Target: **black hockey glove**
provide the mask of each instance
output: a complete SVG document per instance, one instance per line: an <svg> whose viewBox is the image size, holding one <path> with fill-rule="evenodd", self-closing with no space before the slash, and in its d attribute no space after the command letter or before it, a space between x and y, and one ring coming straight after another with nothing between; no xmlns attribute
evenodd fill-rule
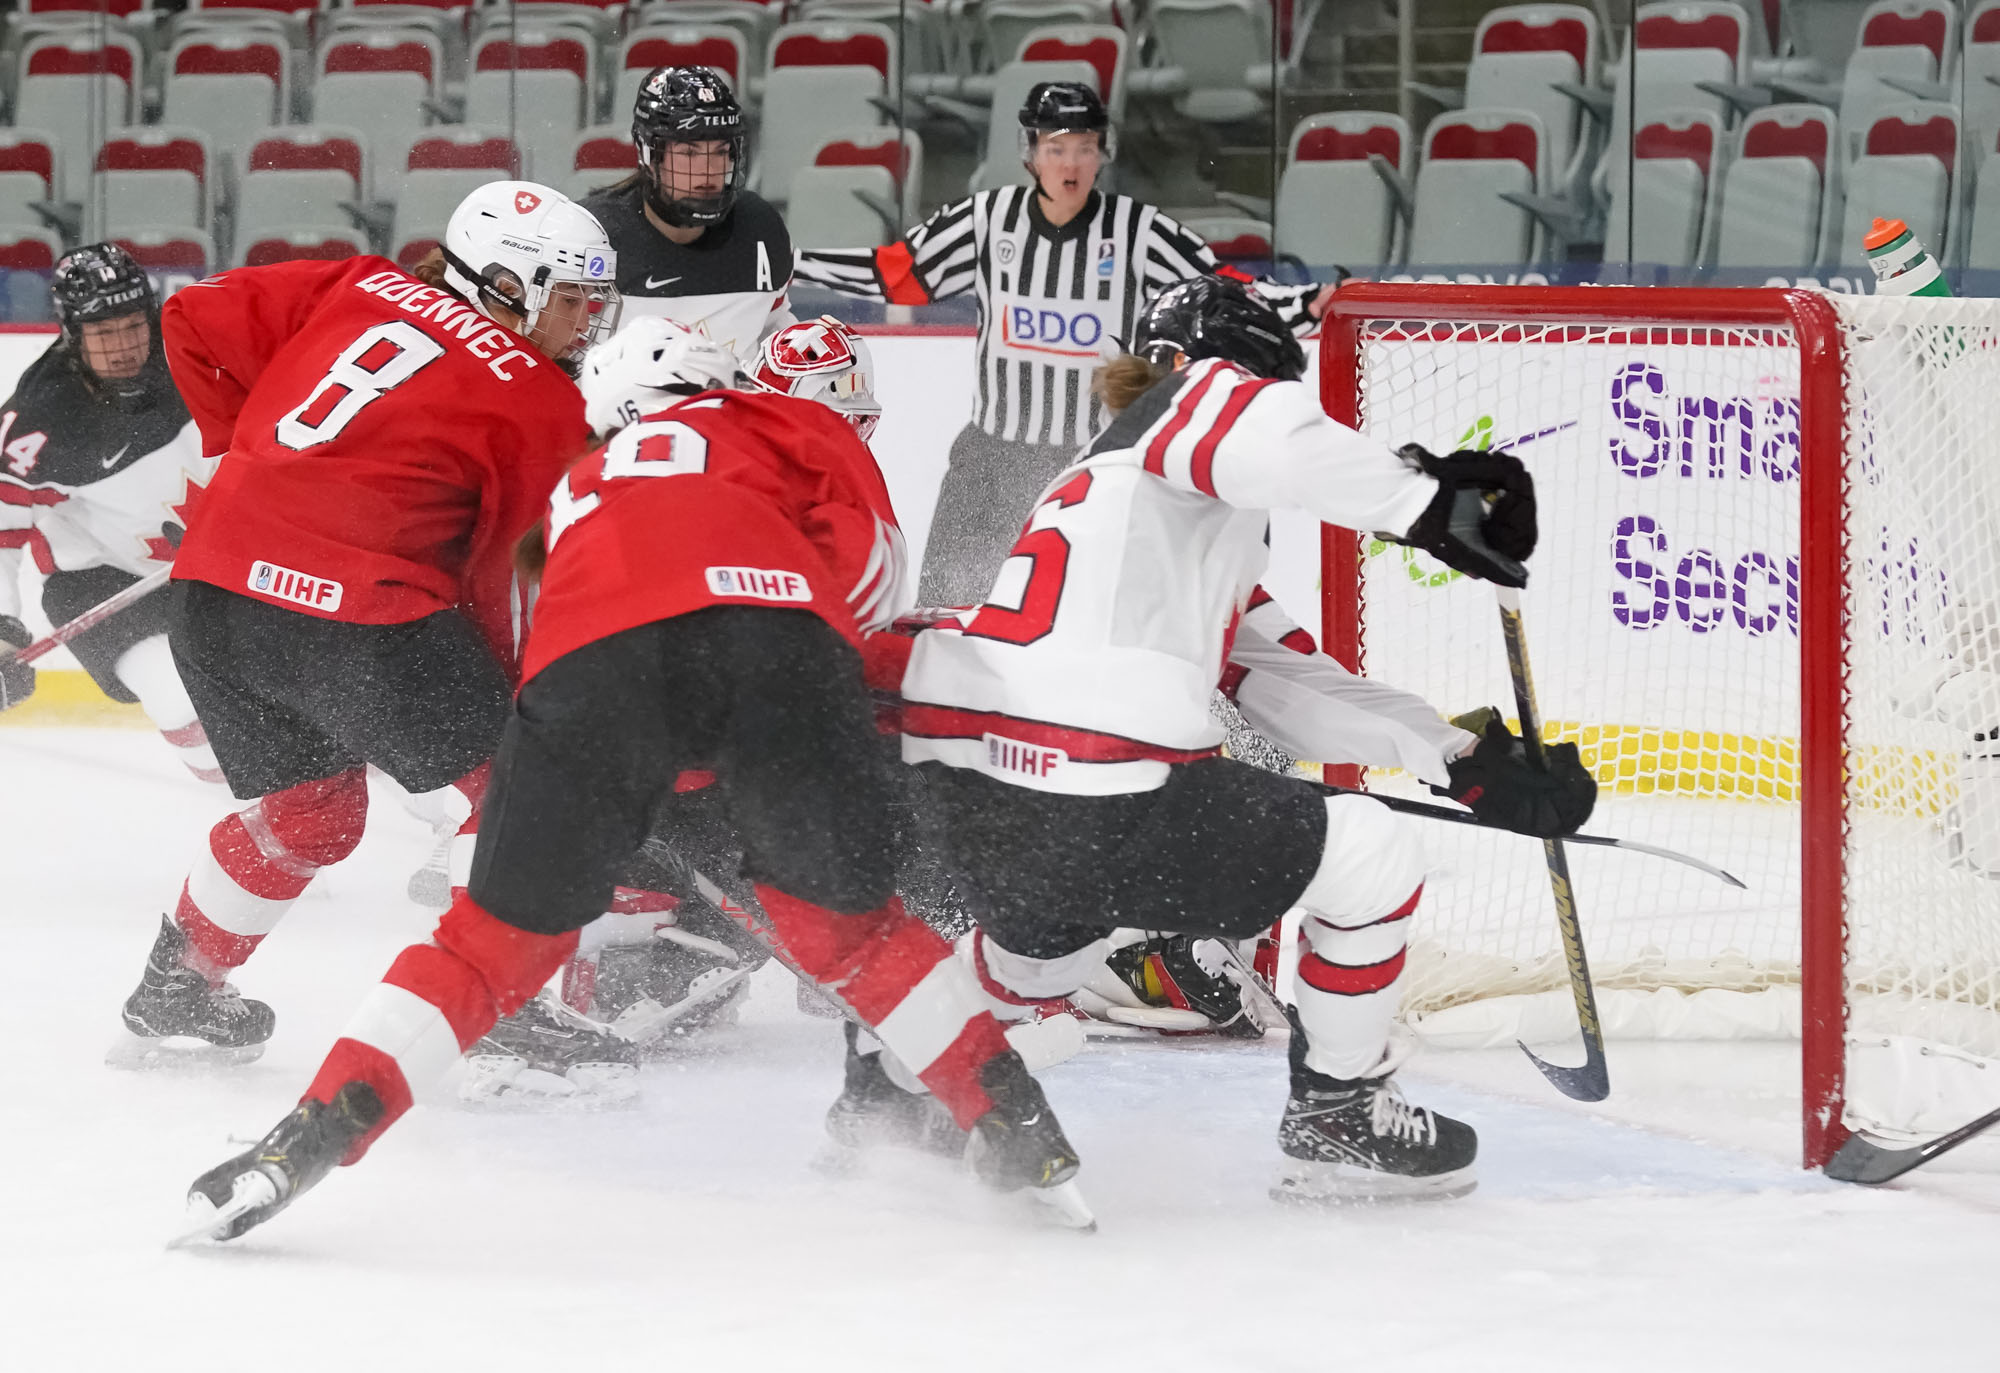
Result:
<svg viewBox="0 0 2000 1373"><path fill-rule="evenodd" d="M5 710L21 703L34 693L37 680L36 669L31 665L17 662L8 648L17 649L25 647L33 641L33 637L19 618L0 616L0 643L8 646L0 649L0 710Z"/></svg>
<svg viewBox="0 0 2000 1373"><path fill-rule="evenodd" d="M1488 709L1454 722L1483 736L1471 753L1449 763L1450 786L1431 790L1456 800L1489 825L1542 838L1558 838L1577 832L1591 815L1598 790L1595 780L1582 764L1575 743L1548 744L1543 750L1545 769L1528 761L1522 739L1510 732L1496 710Z"/></svg>
<svg viewBox="0 0 2000 1373"><path fill-rule="evenodd" d="M1531 476L1517 458L1505 452L1465 450L1441 458L1412 443L1398 450L1405 461L1439 480L1437 496L1399 541L1426 550L1459 572L1500 585L1518 588L1527 585L1526 559L1532 554L1537 538L1535 495Z"/></svg>

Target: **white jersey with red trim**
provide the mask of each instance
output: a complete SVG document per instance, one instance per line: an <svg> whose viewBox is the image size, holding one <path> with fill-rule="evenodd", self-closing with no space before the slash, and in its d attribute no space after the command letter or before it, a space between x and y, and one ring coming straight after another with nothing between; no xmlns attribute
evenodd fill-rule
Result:
<svg viewBox="0 0 2000 1373"><path fill-rule="evenodd" d="M1021 786L1074 795L1145 791L1164 784L1170 764L1215 754L1225 733L1208 708L1217 684L1231 690L1250 721L1299 757L1401 767L1441 784L1447 758L1470 741L1418 697L1353 675L1322 655L1257 585L1268 562L1268 510L1292 506L1346 527L1402 535L1432 501L1436 481L1404 464L1386 445L1330 420L1304 384L1258 379L1220 360L1202 360L1156 385L1122 414L1079 462L1055 478L1028 520L985 603L917 636L903 683L904 758L970 768Z"/></svg>

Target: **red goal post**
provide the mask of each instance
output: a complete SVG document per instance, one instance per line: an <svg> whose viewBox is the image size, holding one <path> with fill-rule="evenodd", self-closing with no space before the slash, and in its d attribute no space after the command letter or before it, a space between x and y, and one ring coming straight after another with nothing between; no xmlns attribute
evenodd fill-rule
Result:
<svg viewBox="0 0 2000 1373"><path fill-rule="evenodd" d="M1784 340L1797 356L1797 493L1799 528L1821 536L1800 539L1797 569L1798 714L1797 741L1799 968L1805 1165L1821 1166L1845 1138L1847 998L1842 973L1846 942L1845 883L1847 811L1842 754L1848 706L1846 520L1847 346L1841 317L1825 294L1805 290L1606 287L1527 287L1354 283L1336 292L1325 315L1321 357L1323 406L1335 419L1364 430L1383 408L1369 388L1371 349L1386 340L1467 352L1579 342L1658 348L1697 346L1711 338ZM1322 530L1323 634L1329 652L1355 671L1364 670L1365 618L1363 536L1330 525ZM1537 616L1537 588L1531 584L1524 606L1538 661L1560 627ZM1454 443L1444 431L1378 434L1392 443L1419 442L1442 452ZM1545 886L1531 917L1555 929ZM1579 891L1587 940L1593 923L1592 891ZM1461 709L1460 702L1433 700L1444 709Z"/></svg>

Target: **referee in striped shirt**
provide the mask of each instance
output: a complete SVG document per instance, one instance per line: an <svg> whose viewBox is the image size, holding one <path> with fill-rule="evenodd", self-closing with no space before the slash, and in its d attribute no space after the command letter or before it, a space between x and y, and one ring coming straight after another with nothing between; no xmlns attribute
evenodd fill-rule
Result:
<svg viewBox="0 0 2000 1373"><path fill-rule="evenodd" d="M925 605L967 605L984 599L1019 530L1019 522L1044 487L1109 420L1089 384L1095 368L1119 350L1144 302L1172 282L1217 271L1244 280L1298 332L1310 330L1333 287L1253 282L1220 266L1203 240L1151 206L1094 188L1098 172L1116 151L1106 107L1089 86L1069 81L1035 85L1020 112L1022 153L1036 185L985 190L940 210L895 243L875 249L804 251L797 254L796 279L892 304L926 304L972 291L980 305L976 358L978 385L972 419L953 442L921 573L918 599Z"/></svg>

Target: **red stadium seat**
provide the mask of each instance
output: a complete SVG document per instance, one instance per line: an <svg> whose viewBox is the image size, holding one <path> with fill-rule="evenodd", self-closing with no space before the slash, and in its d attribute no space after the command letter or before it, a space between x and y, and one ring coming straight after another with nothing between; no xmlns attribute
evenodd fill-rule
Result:
<svg viewBox="0 0 2000 1373"><path fill-rule="evenodd" d="M365 244L357 234L326 233L298 233L279 236L266 236L249 243L240 255L242 266L260 266L283 262L303 260L341 260L367 252Z"/></svg>
<svg viewBox="0 0 2000 1373"><path fill-rule="evenodd" d="M15 230L0 235L0 267L12 270L51 270L62 251L60 239L51 231Z"/></svg>

